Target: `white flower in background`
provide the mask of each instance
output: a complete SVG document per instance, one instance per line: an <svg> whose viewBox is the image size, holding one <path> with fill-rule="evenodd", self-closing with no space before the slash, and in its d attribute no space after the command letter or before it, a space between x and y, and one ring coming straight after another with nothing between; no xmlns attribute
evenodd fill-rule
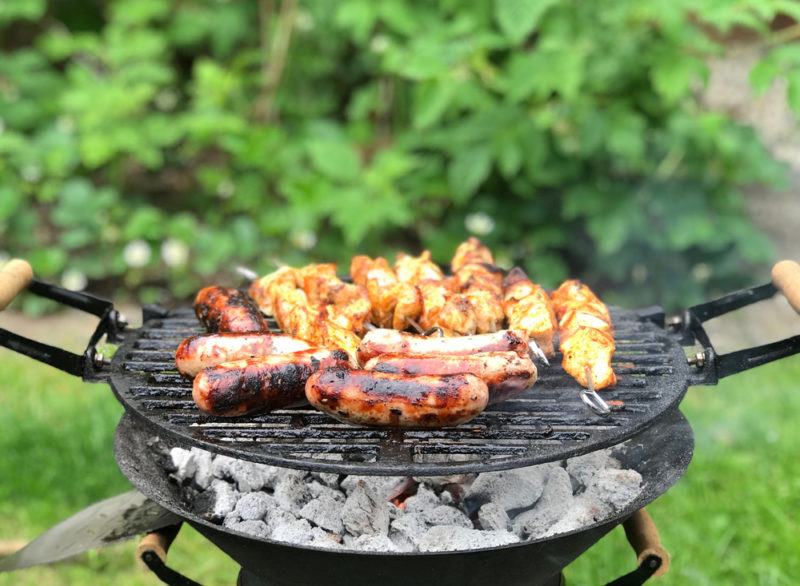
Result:
<svg viewBox="0 0 800 586"><path fill-rule="evenodd" d="M479 212L470 214L465 217L465 227L470 233L482 236L486 235L492 232L495 227L495 223L492 217L483 212Z"/></svg>
<svg viewBox="0 0 800 586"><path fill-rule="evenodd" d="M174 109L178 102L178 93L171 89L164 89L157 94L154 99L154 104L159 110L166 111L170 111Z"/></svg>
<svg viewBox="0 0 800 586"><path fill-rule="evenodd" d="M712 269L708 264L704 263L697 263L692 269L691 273L695 280L702 283L708 281L712 274Z"/></svg>
<svg viewBox="0 0 800 586"><path fill-rule="evenodd" d="M75 269L68 269L64 271L61 279L61 283L64 288L74 291L81 291L87 286L88 282L87 276L82 271Z"/></svg>
<svg viewBox="0 0 800 586"><path fill-rule="evenodd" d="M34 183L40 180L42 175L42 170L40 166L33 164L29 164L24 166L21 170L21 174L24 180L31 183Z"/></svg>
<svg viewBox="0 0 800 586"><path fill-rule="evenodd" d="M371 51L377 54L381 54L385 52L389 47L390 41L389 37L383 34L377 34L371 39L369 47Z"/></svg>
<svg viewBox="0 0 800 586"><path fill-rule="evenodd" d="M314 28L314 20L312 15L307 11L302 10L297 13L296 17L295 24L296 29L302 32L308 32Z"/></svg>
<svg viewBox="0 0 800 586"><path fill-rule="evenodd" d="M218 183L217 188L217 194L220 198L224 199L228 199L233 195L235 190L235 186L233 182L229 179L224 179Z"/></svg>
<svg viewBox="0 0 800 586"><path fill-rule="evenodd" d="M647 280L648 274L648 269L646 265L640 263L636 263L632 268L631 273L631 277L634 282L638 284L642 284Z"/></svg>
<svg viewBox="0 0 800 586"><path fill-rule="evenodd" d="M309 250L315 246L317 242L317 237L316 233L310 230L300 230L291 233L289 237L292 244L302 250Z"/></svg>
<svg viewBox="0 0 800 586"><path fill-rule="evenodd" d="M75 127L75 122L73 117L66 115L62 115L57 118L56 123L56 129L65 134L70 134L74 131Z"/></svg>
<svg viewBox="0 0 800 586"><path fill-rule="evenodd" d="M185 243L179 240L171 238L167 238L162 244L161 249L161 256L165 264L170 267L180 267L185 265L188 259L189 253L189 248Z"/></svg>
<svg viewBox="0 0 800 586"><path fill-rule="evenodd" d="M123 248L123 257L125 262L129 267L138 268L145 266L149 262L151 255L151 247L146 241L139 239L130 242Z"/></svg>

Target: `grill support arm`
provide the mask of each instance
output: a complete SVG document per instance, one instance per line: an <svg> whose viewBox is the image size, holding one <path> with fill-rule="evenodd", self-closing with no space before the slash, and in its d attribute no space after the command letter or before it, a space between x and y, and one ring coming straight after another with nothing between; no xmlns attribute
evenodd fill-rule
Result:
<svg viewBox="0 0 800 586"><path fill-rule="evenodd" d="M23 269L31 269L24 261L11 261L0 273L0 311L18 294L27 287L27 291L36 295L99 317L98 325L89 340L83 354L78 354L30 339L0 327L0 345L86 380L104 380L106 376L102 369L105 364L105 358L97 352L96 345L105 336L109 342L117 342L122 340L122 333L127 324L110 301L84 292L71 291L58 286L35 279ZM15 269L9 273L8 266L13 264ZM20 269L20 265L15 263L22 263L26 265Z"/></svg>
<svg viewBox="0 0 800 586"><path fill-rule="evenodd" d="M694 382L698 384L714 385L722 378L783 358L800 353L800 335L771 343L724 354L718 354L703 325L707 321L761 301L772 298L779 292L783 293L796 310L795 304L800 305L800 266L792 261L782 261L773 267L773 283L766 284L734 292L714 300L696 305L686 310L679 322L673 325L681 329L684 345L700 344L703 350L688 361L699 370Z"/></svg>

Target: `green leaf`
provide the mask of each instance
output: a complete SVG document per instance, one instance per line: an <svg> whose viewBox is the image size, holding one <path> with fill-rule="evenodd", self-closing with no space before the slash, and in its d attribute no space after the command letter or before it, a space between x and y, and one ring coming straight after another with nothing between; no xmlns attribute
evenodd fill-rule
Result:
<svg viewBox="0 0 800 586"><path fill-rule="evenodd" d="M705 70L705 66L694 58L676 51L674 52L665 51L660 53L650 73L651 82L656 91L669 103L673 103L687 94L691 89L691 85L695 78L702 74Z"/></svg>
<svg viewBox="0 0 800 586"><path fill-rule="evenodd" d="M343 141L324 139L316 139L307 142L306 146L312 163L316 170L332 179L344 181L350 181L358 177L361 166L359 156L353 146Z"/></svg>
<svg viewBox="0 0 800 586"><path fill-rule="evenodd" d="M474 146L462 149L456 153L448 168L448 180L456 201L463 202L473 195L481 184L487 177L491 169L491 153L487 146Z"/></svg>
<svg viewBox="0 0 800 586"><path fill-rule="evenodd" d="M787 98L789 105L797 116L800 116L800 71L796 69L787 74L787 81L788 85L787 92Z"/></svg>
<svg viewBox="0 0 800 586"><path fill-rule="evenodd" d="M519 43L535 28L546 11L557 4L558 0L495 0L495 17L503 33L514 43Z"/></svg>
<svg viewBox="0 0 800 586"><path fill-rule="evenodd" d="M416 98L414 103L413 126L418 129L424 129L438 122L450 104L455 94L456 86L452 80L440 79L429 82L423 82L417 85Z"/></svg>

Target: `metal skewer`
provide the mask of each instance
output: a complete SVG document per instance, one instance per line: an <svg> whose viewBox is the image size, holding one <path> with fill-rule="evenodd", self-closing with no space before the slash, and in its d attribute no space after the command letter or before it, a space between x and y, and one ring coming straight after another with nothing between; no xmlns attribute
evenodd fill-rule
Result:
<svg viewBox="0 0 800 586"><path fill-rule="evenodd" d="M550 365L549 361L544 353L541 349L536 342L531 340L529 343L529 354L532 360L537 360L543 363L547 366L551 366Z"/></svg>
<svg viewBox="0 0 800 586"><path fill-rule="evenodd" d="M586 365L585 370L587 377L588 389L581 389L580 394L582 400L593 412L602 417L608 417L611 413L611 408L600 396L594 389L594 383L590 367Z"/></svg>

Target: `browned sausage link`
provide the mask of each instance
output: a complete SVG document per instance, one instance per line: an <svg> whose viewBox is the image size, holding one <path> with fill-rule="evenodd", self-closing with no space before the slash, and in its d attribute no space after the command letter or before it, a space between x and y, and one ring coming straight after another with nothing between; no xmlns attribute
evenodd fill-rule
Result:
<svg viewBox="0 0 800 586"><path fill-rule="evenodd" d="M485 383L475 376L468 374L444 376L391 374L360 370L323 370L310 377L306 385L306 397L314 407L341 421L358 425L409 428L435 428L457 425L470 420L482 412L488 401L488 389Z"/></svg>
<svg viewBox="0 0 800 586"><path fill-rule="evenodd" d="M212 286L202 289L196 296L194 306L196 315L209 332L232 332L237 333L260 332L268 332L269 328L263 316L252 300L244 293L234 288Z"/></svg>
<svg viewBox="0 0 800 586"><path fill-rule="evenodd" d="M251 359L228 362L201 371L195 378L193 386L193 397L198 407L204 412L218 416L237 416L253 411L266 411L298 405L305 402L305 383L312 374L320 368L345 368L348 364L348 355L340 350L312 350L288 354L263 356Z"/></svg>
<svg viewBox="0 0 800 586"><path fill-rule="evenodd" d="M416 375L437 375L470 374L477 376L487 384L489 391L489 404L499 403L519 395L533 385L537 378L537 368L529 357L521 357L513 351L478 353L466 356L432 355L425 356L383 355L374 358L366 363L365 369L380 372Z"/></svg>
<svg viewBox="0 0 800 586"><path fill-rule="evenodd" d="M385 354L421 355L439 354L454 355L468 355L480 352L512 351L523 357L528 356L529 348L527 338L524 333L514 330L503 330L492 333L467 336L445 337L421 336L388 329L377 329L369 332L364 336L358 349L358 360L362 366L373 357Z"/></svg>
<svg viewBox="0 0 800 586"><path fill-rule="evenodd" d="M304 341L287 335L251 333L215 333L189 337L182 341L176 350L175 359L177 370L186 377L193 377L204 368L208 368L222 363L272 354L283 354L310 349L311 345Z"/></svg>

